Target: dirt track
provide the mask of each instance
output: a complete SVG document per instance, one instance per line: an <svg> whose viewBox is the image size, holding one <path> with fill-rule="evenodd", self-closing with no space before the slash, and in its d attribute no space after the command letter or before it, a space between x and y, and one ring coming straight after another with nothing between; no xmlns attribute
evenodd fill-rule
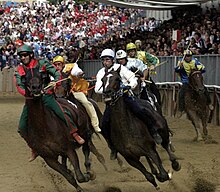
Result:
<svg viewBox="0 0 220 192"><path fill-rule="evenodd" d="M47 166L45 164L41 158L37 158L34 162L30 163L27 161L30 154L30 150L24 141L17 133L17 127L21 110L23 105L23 99L17 99L15 100L11 99L0 98L0 149L0 192L61 192L59 191L72 192L76 190L61 176ZM210 192L215 191L220 192L220 161L219 144L212 144L196 143L192 141L195 135L195 131L188 120L168 118L168 123L175 134L172 140L176 148L176 155L179 157L182 168L180 172L175 172L171 181L163 183L158 182L161 188L165 192L189 192L193 191L200 192ZM124 169L120 169L116 161L109 161L109 151L105 142L94 137L96 146L105 157L108 171L105 171L96 158L92 155L92 161L93 169L97 175L96 180L81 184L80 185L85 191L92 192L104 192L106 187L114 186L119 188L124 192L152 192L157 191L145 179L142 174L125 163ZM209 132L215 141L220 143L220 127L209 125ZM158 149L166 169L171 169L169 161L167 156L163 149L159 148ZM83 161L81 168L84 170ZM79 156L81 157L81 152L79 149Z"/></svg>

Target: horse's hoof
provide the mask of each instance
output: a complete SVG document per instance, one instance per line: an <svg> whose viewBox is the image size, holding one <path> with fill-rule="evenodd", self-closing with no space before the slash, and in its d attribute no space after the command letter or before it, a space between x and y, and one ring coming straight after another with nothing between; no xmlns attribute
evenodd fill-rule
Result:
<svg viewBox="0 0 220 192"><path fill-rule="evenodd" d="M169 180L169 176L167 172L166 176L164 176L160 174L159 174L156 176L157 180L161 182L165 182L165 181Z"/></svg>
<svg viewBox="0 0 220 192"><path fill-rule="evenodd" d="M203 141L203 138L201 137L195 137L193 140L193 142L199 142Z"/></svg>
<svg viewBox="0 0 220 192"><path fill-rule="evenodd" d="M179 171L181 168L181 166L178 161L173 161L172 163L172 167L175 171Z"/></svg>
<svg viewBox="0 0 220 192"><path fill-rule="evenodd" d="M90 180L90 175L88 174L84 174L83 176L79 178L80 177L77 177L77 181L80 183L87 182Z"/></svg>
<svg viewBox="0 0 220 192"><path fill-rule="evenodd" d="M90 179L90 174L88 173L86 173L84 174L85 182L88 182Z"/></svg>
<svg viewBox="0 0 220 192"><path fill-rule="evenodd" d="M77 192L84 192L84 191L79 185L76 189Z"/></svg>
<svg viewBox="0 0 220 192"><path fill-rule="evenodd" d="M95 180L96 179L96 175L94 171L90 170L90 171L86 173L90 175L90 180Z"/></svg>

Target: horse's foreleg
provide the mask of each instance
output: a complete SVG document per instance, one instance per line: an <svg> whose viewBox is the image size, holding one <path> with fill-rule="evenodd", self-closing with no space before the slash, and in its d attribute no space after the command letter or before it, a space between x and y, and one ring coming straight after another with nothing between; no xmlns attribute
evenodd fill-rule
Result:
<svg viewBox="0 0 220 192"><path fill-rule="evenodd" d="M99 153L99 152L92 141L91 141L87 144L89 144L90 151L94 154L100 163L102 164L106 171L107 171L107 168L105 164L105 159L103 155Z"/></svg>
<svg viewBox="0 0 220 192"><path fill-rule="evenodd" d="M140 162L138 158L135 158L131 156L125 157L124 155L124 157L129 164L139 170L151 184L153 184L154 187L158 189L159 188L157 184L153 175L149 172L148 172L141 162Z"/></svg>
<svg viewBox="0 0 220 192"><path fill-rule="evenodd" d="M154 162L157 167L159 171L159 174L156 175L157 179L161 182L163 182L169 180L169 176L165 169L164 168L162 164L162 162L156 150L155 149L151 149L148 153L148 157L150 157L153 162Z"/></svg>
<svg viewBox="0 0 220 192"><path fill-rule="evenodd" d="M201 141L203 140L200 130L201 125L200 120L195 112L191 111L187 111L187 113L190 119L191 120L196 132L196 136L195 140L197 141Z"/></svg>
<svg viewBox="0 0 220 192"><path fill-rule="evenodd" d="M205 140L208 138L208 134L207 123L207 116L202 118L202 122L203 132Z"/></svg>
<svg viewBox="0 0 220 192"><path fill-rule="evenodd" d="M170 143L169 139L168 141L164 141L164 139L161 145L162 145L162 146L167 152L169 156L169 158L172 164L172 168L176 171L179 171L181 168L180 164L178 163L180 162L178 162L176 157L172 151L171 146L170 148Z"/></svg>
<svg viewBox="0 0 220 192"><path fill-rule="evenodd" d="M90 151L87 141L85 144L84 143L82 148L85 159L84 165L85 165L87 173L89 173L91 170L91 162L89 158L90 152Z"/></svg>
<svg viewBox="0 0 220 192"><path fill-rule="evenodd" d="M84 191L77 183L74 177L74 176L69 173L71 171L67 171L69 170L67 169L55 159L49 158L44 158L45 161L50 167L58 172L66 178L68 182L76 188L77 192L84 192Z"/></svg>
<svg viewBox="0 0 220 192"><path fill-rule="evenodd" d="M82 148L85 159L84 166L85 164L86 169L86 173L89 174L90 178L90 180L94 180L96 177L95 173L91 170L91 162L89 157L90 153L90 149L88 143L86 143L88 142L84 143Z"/></svg>
<svg viewBox="0 0 220 192"><path fill-rule="evenodd" d="M145 156L148 163L150 167L151 171L152 174L157 175L157 170L153 165L150 158L147 156Z"/></svg>
<svg viewBox="0 0 220 192"><path fill-rule="evenodd" d="M73 165L77 180L81 183L82 182L88 182L89 180L89 175L85 174L85 175L82 173L80 168L78 156L75 150L71 149L69 149L67 153L67 155L72 165Z"/></svg>

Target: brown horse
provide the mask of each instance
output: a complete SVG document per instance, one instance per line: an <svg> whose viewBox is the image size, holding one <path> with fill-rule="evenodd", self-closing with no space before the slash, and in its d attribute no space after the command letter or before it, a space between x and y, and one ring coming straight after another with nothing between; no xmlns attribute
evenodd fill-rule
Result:
<svg viewBox="0 0 220 192"><path fill-rule="evenodd" d="M206 89L203 83L203 77L201 71L197 70L192 70L189 76L189 82L188 87L185 94L185 110L189 119L190 119L196 131L196 136L195 141L199 141L203 140L203 138L200 130L202 129L204 138L207 139L208 134L207 125L209 114L209 108L207 103L207 97L205 93Z"/></svg>
<svg viewBox="0 0 220 192"><path fill-rule="evenodd" d="M129 164L139 170L154 187L159 188L156 182L154 177L151 173L147 171L145 167L140 161L140 157L143 156L146 158L152 172L161 183L170 179L167 171L163 167L160 157L156 149L156 145L145 124L128 109L124 101L123 96L123 90L120 86L122 82L120 75L120 68L116 71L112 70L112 71L106 73L102 80L105 99L110 112L110 136L114 147L125 159ZM150 109L154 114L158 120L156 123L164 130L160 130L160 134L163 139L162 145L168 153L174 170L178 171L180 170L180 166L175 156L171 151L169 145L169 132L168 127L165 120L158 112L154 110L150 103L145 100L138 100L142 106ZM156 165L157 169L153 166Z"/></svg>
<svg viewBox="0 0 220 192"><path fill-rule="evenodd" d="M85 174L82 173L79 165L79 160L77 154L75 150L81 146L78 143L74 142L70 134L70 130L62 120L56 116L54 112L45 107L42 100L43 95L44 77L39 71L39 68L34 68L26 71L26 78L25 82L26 86L26 104L28 108L28 136L29 144L45 161L50 167L58 172L64 176L68 181L71 184L76 188L77 192L84 192L84 190L79 186L77 182L87 182L95 176L91 172L91 163L89 158L90 150L93 148L95 148L94 152L97 151L94 145L91 138L93 131L90 127L90 121L88 117L84 111L80 111L77 107L68 103L65 99L61 99L63 108L71 108L70 111L74 121L78 127L78 131L81 136L85 139L85 143L83 145L83 150L85 157L85 164L87 173ZM73 173L67 167L65 162L67 157L69 159L74 168L76 180ZM63 157L62 164L58 160L59 156Z"/></svg>

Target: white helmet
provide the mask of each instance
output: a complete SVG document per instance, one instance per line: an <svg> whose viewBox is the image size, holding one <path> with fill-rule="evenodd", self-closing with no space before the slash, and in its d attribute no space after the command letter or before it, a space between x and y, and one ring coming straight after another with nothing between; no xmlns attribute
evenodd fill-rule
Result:
<svg viewBox="0 0 220 192"><path fill-rule="evenodd" d="M116 59L122 59L127 57L127 53L123 50L118 50L116 53Z"/></svg>
<svg viewBox="0 0 220 192"><path fill-rule="evenodd" d="M104 49L101 54L100 58L105 57L110 57L114 58L115 56L115 54L113 50L111 49Z"/></svg>

